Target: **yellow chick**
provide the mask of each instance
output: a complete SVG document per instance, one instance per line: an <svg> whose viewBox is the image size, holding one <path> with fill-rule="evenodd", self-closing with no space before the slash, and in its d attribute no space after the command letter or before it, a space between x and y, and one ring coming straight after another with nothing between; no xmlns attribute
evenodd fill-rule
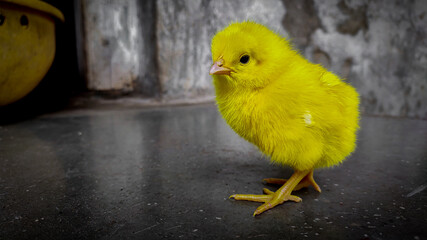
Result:
<svg viewBox="0 0 427 240"><path fill-rule="evenodd" d="M260 24L248 21L240 23L233 23L213 36L211 47L213 64L210 70L215 88L217 106L224 119L237 134L255 145L274 162L292 167L295 173L288 179L264 179L266 183L283 184L275 193L265 188L264 195L236 194L229 197L238 200L256 201L264 203L254 211L255 216L288 200L300 202L301 198L290 194L294 191L312 185L317 191L321 191L313 178L313 169L327 167L341 163L355 148L356 132L358 128L359 112L358 107L359 103L358 94L355 89L321 66L309 62L295 50L287 40Z"/></svg>

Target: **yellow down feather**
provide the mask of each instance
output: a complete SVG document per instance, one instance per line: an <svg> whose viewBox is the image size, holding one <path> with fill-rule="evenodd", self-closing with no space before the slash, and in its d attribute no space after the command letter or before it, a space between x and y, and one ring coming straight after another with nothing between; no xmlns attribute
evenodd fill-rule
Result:
<svg viewBox="0 0 427 240"><path fill-rule="evenodd" d="M341 162L355 149L356 133L358 126L359 113L358 108L359 100L356 90L333 73L328 71L320 65L311 63L293 49L287 40L260 24L249 22L233 23L215 35L211 46L213 63L221 59L224 66L232 71L228 74L212 75L216 93L216 101L220 112L225 120L237 134L255 145L274 162L291 166L296 170L307 170L316 168L333 166ZM248 63L241 63L240 58L245 55L249 55Z"/></svg>

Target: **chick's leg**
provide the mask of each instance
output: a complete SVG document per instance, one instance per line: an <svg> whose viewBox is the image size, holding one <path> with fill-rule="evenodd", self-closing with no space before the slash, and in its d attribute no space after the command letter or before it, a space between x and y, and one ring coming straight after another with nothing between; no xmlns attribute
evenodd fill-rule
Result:
<svg viewBox="0 0 427 240"><path fill-rule="evenodd" d="M243 200L261 202L265 202L261 206L257 208L253 215L257 215L282 203L289 200L297 202L301 202L301 198L290 194L297 187L298 183L312 171L308 170L306 171L296 171L286 182L282 187L275 192L265 189L264 190L265 195L236 194L229 197L238 200Z"/></svg>
<svg viewBox="0 0 427 240"><path fill-rule="evenodd" d="M298 184L293 190L294 191L296 191L306 187L313 186L313 187L316 191L321 192L321 190L317 183L315 181L313 177L313 170L311 170L310 173L305 176ZM266 183L282 185L286 183L287 181L287 179L272 178L267 178L262 180Z"/></svg>

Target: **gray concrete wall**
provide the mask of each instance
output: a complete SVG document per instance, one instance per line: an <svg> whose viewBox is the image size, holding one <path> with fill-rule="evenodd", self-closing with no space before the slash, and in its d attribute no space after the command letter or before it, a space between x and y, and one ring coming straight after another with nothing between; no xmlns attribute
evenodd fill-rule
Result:
<svg viewBox="0 0 427 240"><path fill-rule="evenodd" d="M213 99L213 88L208 71L210 64L210 38L219 30L232 21L253 20L263 23L292 40L296 48L313 62L320 63L345 78L356 87L361 95L361 108L363 112L370 114L417 117L427 118L427 1L422 0L402 1L334 0L328 1L310 0L176 0L122 1L118 0L81 0L84 31L88 88L92 90L118 90L124 92L130 92L143 97L159 97L166 101L178 100L195 101L202 99Z"/></svg>
<svg viewBox="0 0 427 240"><path fill-rule="evenodd" d="M86 65L84 69L87 80L87 86L89 90L105 91L138 92L146 96L155 96L158 90L157 66L155 59L156 50L155 45L155 1L121 0L81 0L81 5L79 11L82 12L84 41L83 46L85 53L85 59L81 60Z"/></svg>
<svg viewBox="0 0 427 240"><path fill-rule="evenodd" d="M285 13L285 9L282 2L278 0L259 0L209 1L203 0L181 1L157 0L157 22L156 27L157 45L158 53L157 60L159 64L159 78L163 96L168 99L185 98L212 97L213 93L212 80L208 73L209 68L212 63L210 51L210 45L211 39L215 32L227 25L232 21L242 21L248 19L252 19L265 24L270 24L273 28L284 32L281 20Z"/></svg>
<svg viewBox="0 0 427 240"><path fill-rule="evenodd" d="M375 1L339 1L334 1L317 1L315 4L317 15L320 20L320 26L312 31L309 40L310 44L302 48L306 56L316 62L321 62L333 71L348 79L358 90L361 95L361 108L366 113L427 118L427 1L422 0L414 1L391 0Z"/></svg>

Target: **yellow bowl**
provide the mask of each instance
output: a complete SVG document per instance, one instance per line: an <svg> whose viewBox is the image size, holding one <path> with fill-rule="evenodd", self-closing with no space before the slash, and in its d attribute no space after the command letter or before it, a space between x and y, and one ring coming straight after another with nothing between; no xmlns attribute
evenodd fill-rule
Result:
<svg viewBox="0 0 427 240"><path fill-rule="evenodd" d="M0 106L6 105L20 99L33 90L46 74L50 67L53 61L55 53L55 25L54 16L64 22L64 16L59 10L44 2L37 0L0 0Z"/></svg>

